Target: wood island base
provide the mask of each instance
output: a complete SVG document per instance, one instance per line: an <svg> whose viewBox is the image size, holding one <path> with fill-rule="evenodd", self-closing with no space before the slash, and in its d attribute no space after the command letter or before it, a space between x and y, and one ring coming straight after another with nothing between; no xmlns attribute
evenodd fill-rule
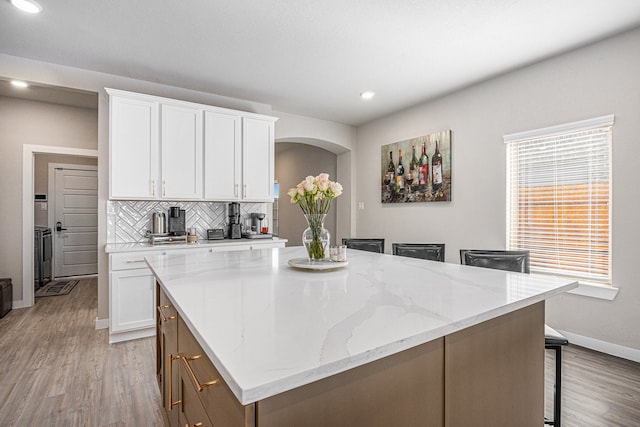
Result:
<svg viewBox="0 0 640 427"><path fill-rule="evenodd" d="M390 356L258 401L249 405L241 405L202 350L158 285L158 376L163 402L170 426L179 425L262 427L407 426L541 426L544 414L544 301L512 312Z"/></svg>

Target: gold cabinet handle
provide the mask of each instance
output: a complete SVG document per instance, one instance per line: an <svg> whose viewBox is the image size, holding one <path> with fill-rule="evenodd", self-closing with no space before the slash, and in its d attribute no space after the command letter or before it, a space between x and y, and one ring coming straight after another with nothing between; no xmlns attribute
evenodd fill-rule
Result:
<svg viewBox="0 0 640 427"><path fill-rule="evenodd" d="M234 189L234 196L237 197L238 195L238 186L239 188L238 184L235 184Z"/></svg>
<svg viewBox="0 0 640 427"><path fill-rule="evenodd" d="M155 190L156 184L155 180L154 178L151 182L151 190L152 196L155 196L155 192L156 188Z"/></svg>
<svg viewBox="0 0 640 427"><path fill-rule="evenodd" d="M243 186L243 198L246 198L247 196L247 186L245 183Z"/></svg>
<svg viewBox="0 0 640 427"><path fill-rule="evenodd" d="M184 365L192 380L192 381L198 392L202 392L205 387L207 387L219 384L219 379L214 380L204 383L200 383L195 374L189 363L191 361L196 360L202 358L202 355L196 355L192 357L181 356L181 359L184 363Z"/></svg>
<svg viewBox="0 0 640 427"><path fill-rule="evenodd" d="M186 424L185 423L185 427L199 427L203 426L203 423L202 422L198 422L198 423L192 425Z"/></svg>
<svg viewBox="0 0 640 427"><path fill-rule="evenodd" d="M157 306L157 310L163 323L169 320L177 319L176 318L176 316L171 316L167 317L164 312L165 307L166 308L170 308L172 306L168 305L163 305L165 306Z"/></svg>
<svg viewBox="0 0 640 427"><path fill-rule="evenodd" d="M175 360L180 359L180 356L174 356L170 354L168 355L169 373L169 406L168 410L171 411L173 407L177 405L182 403L181 400L173 401L173 392L172 394L173 386L173 382L172 384L173 376L173 363L171 363Z"/></svg>
<svg viewBox="0 0 640 427"><path fill-rule="evenodd" d="M165 197L166 195L166 180L163 179L162 184L162 197Z"/></svg>

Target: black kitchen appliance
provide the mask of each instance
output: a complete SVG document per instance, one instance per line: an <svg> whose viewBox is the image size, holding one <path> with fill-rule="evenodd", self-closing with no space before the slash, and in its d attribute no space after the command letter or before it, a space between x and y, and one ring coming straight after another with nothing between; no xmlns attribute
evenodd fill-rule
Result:
<svg viewBox="0 0 640 427"><path fill-rule="evenodd" d="M170 207L169 211L168 226L168 234L172 236L182 236L186 235L186 214L184 209L180 209L180 207Z"/></svg>
<svg viewBox="0 0 640 427"><path fill-rule="evenodd" d="M229 203L229 214L228 212L229 220L229 228L228 237L232 239L238 239L242 238L242 226L240 216L240 204L235 202Z"/></svg>
<svg viewBox="0 0 640 427"><path fill-rule="evenodd" d="M43 286L52 279L52 232L50 228L42 226L34 226L34 289L36 290Z"/></svg>
<svg viewBox="0 0 640 427"><path fill-rule="evenodd" d="M12 282L10 278L0 278L0 318L5 316L12 308L13 293Z"/></svg>
<svg viewBox="0 0 640 427"><path fill-rule="evenodd" d="M216 229L207 229L207 239L210 240L219 240L224 239L224 231L221 227Z"/></svg>

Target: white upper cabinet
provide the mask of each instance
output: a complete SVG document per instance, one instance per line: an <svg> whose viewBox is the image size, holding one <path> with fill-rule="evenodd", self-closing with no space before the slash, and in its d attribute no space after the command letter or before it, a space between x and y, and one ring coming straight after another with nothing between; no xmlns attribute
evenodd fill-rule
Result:
<svg viewBox="0 0 640 427"><path fill-rule="evenodd" d="M242 151L241 142L241 115L233 114L205 111L204 116L204 156L205 160L204 189L205 199L225 201L231 201L240 200L241 194L241 167L242 160L241 155Z"/></svg>
<svg viewBox="0 0 640 427"><path fill-rule="evenodd" d="M242 173L242 200L269 202L273 201L274 173L274 119L267 120L250 117L242 117L242 136L243 140L242 149L243 166Z"/></svg>
<svg viewBox="0 0 640 427"><path fill-rule="evenodd" d="M161 108L161 152L162 198L171 199L186 199L191 200L203 198L203 152L202 109L192 108L162 103Z"/></svg>
<svg viewBox="0 0 640 427"><path fill-rule="evenodd" d="M149 199L272 202L273 198L274 154L274 124L277 118L263 115L111 89L105 89L110 97L110 198L141 200Z"/></svg>
<svg viewBox="0 0 640 427"><path fill-rule="evenodd" d="M119 199L154 199L158 197L158 102L111 95L110 100L110 144L109 157L110 183L109 190L110 198Z"/></svg>

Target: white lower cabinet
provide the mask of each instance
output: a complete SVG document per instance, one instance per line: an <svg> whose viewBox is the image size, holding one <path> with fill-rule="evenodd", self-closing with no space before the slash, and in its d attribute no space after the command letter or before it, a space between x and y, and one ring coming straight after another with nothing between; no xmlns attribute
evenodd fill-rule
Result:
<svg viewBox="0 0 640 427"><path fill-rule="evenodd" d="M113 304L113 308L110 319L111 329L112 332L119 332L151 327L155 327L154 296L155 283L154 276L148 268L141 269L117 271L110 273L111 287L111 300Z"/></svg>
<svg viewBox="0 0 640 427"><path fill-rule="evenodd" d="M156 333L156 312L155 279L143 258L150 256L183 253L192 254L196 253L262 249L284 247L286 240L278 241L253 241L245 244L198 246L187 248L175 248L163 250L154 249L131 252L121 252L111 253L109 257L109 342L113 343L152 336Z"/></svg>

